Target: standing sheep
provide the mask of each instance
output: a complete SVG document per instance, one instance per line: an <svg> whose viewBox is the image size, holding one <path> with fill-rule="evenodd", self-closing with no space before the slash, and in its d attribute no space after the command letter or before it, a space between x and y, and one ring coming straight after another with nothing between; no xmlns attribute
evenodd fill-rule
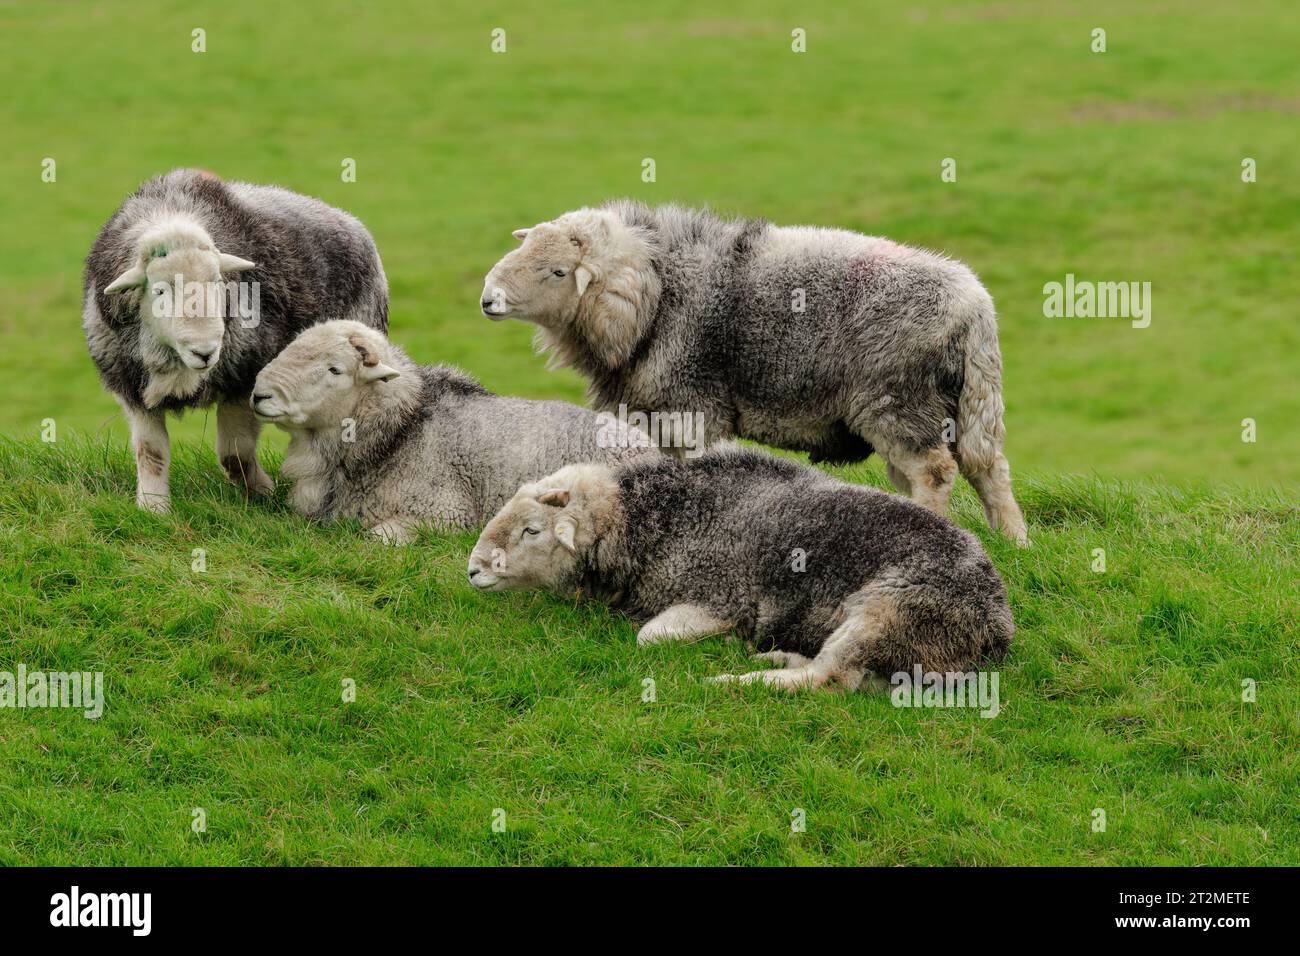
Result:
<svg viewBox="0 0 1300 956"><path fill-rule="evenodd" d="M492 319L514 316L540 325L537 341L561 365L572 365L589 379L592 402L601 409L693 411L704 416L707 443L735 436L811 453L813 461L851 462L880 451L897 489L942 516L958 469L976 487L990 524L1021 545L1028 543L1024 521L1011 490L1009 468L1002 451L1004 433L1000 356L993 301L969 268L945 257L850 231L806 227L784 228L753 220L726 221L708 212L622 200L573 212L514 234L523 244L500 260L487 275L481 305Z"/></svg>
<svg viewBox="0 0 1300 956"><path fill-rule="evenodd" d="M330 321L307 329L257 375L251 406L260 420L275 423L291 435L282 473L296 481L289 500L296 511L313 518L353 517L390 543L407 543L419 526L468 527L480 525L506 502L520 485L572 462L616 462L648 454L658 457L644 434L615 422L604 422L590 410L562 402L496 397L464 373L446 366L419 366L382 335L355 321Z"/></svg>
<svg viewBox="0 0 1300 956"><path fill-rule="evenodd" d="M643 624L637 644L696 639L733 629L763 652L757 656L788 668L755 672L742 677L788 688L838 685L853 691L871 677L885 679L918 666L929 672L966 672L984 657L1000 660L1011 642L1013 627L1004 586L976 538L916 504L875 490L842 482L816 470L755 451L722 446L690 462L666 456L617 467L575 465L525 487L486 526L467 564L470 582L484 592L528 586L601 597Z"/></svg>
<svg viewBox="0 0 1300 956"><path fill-rule="evenodd" d="M216 450L227 477L253 494L269 494L274 485L256 459L259 424L247 404L256 373L302 329L328 317L354 318L382 331L387 329L388 294L384 272L371 235L357 219L320 201L274 187L222 181L206 172L180 169L150 180L122 204L98 235L86 261L83 324L89 348L104 385L122 406L130 426L137 465L137 504L156 513L170 510L170 448L164 413L217 404Z"/></svg>

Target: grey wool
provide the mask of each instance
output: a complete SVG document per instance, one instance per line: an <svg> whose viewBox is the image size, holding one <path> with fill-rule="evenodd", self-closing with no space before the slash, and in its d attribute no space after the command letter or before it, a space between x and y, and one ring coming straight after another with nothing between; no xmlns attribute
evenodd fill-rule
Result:
<svg viewBox="0 0 1300 956"><path fill-rule="evenodd" d="M1023 518L1011 492L1009 467L1003 454L1002 368L993 300L970 269L951 258L838 228L780 227L758 219L724 219L708 211L619 200L514 232L522 244L499 261L486 277L481 308L492 318L516 317L539 325L538 346L588 378L593 406L603 410L691 412L704 417L707 443L738 437L808 453L817 461L852 462L880 452L897 489L942 515L958 470L973 482L991 524L1019 543L1027 543Z"/></svg>
<svg viewBox="0 0 1300 956"><path fill-rule="evenodd" d="M723 445L691 461L665 456L615 467L573 466L525 487L485 528L469 562L470 581L482 590L534 587L601 598L641 623L638 643L691 639L733 630L782 669L757 671L743 678L788 688L834 686L851 689L920 667L927 672L968 672L984 660L1001 660L1012 639L1013 625L1004 584L974 536L908 500L833 478L817 470L761 452Z"/></svg>
<svg viewBox="0 0 1300 956"><path fill-rule="evenodd" d="M147 181L121 205L99 232L85 264L83 325L90 353L106 389L119 401L130 424L137 465L137 501L143 508L168 510L170 450L164 413L217 405L217 455L229 478L254 493L268 493L274 487L256 459L258 424L247 404L256 373L305 327L329 318L349 318L386 331L388 318L387 282L373 239L359 220L321 201L275 187L224 181L202 170L179 169Z"/></svg>
<svg viewBox="0 0 1300 956"><path fill-rule="evenodd" d="M316 519L353 518L390 543L408 543L419 527L465 528L479 526L508 500L520 485L574 462L619 462L639 456L660 456L643 433L566 402L528 400L494 395L461 370L446 366L421 366L379 333L356 322L332 321L308 329L261 371L253 391L253 410L263 422L273 422L291 435L282 473L295 482L289 500L296 511Z"/></svg>

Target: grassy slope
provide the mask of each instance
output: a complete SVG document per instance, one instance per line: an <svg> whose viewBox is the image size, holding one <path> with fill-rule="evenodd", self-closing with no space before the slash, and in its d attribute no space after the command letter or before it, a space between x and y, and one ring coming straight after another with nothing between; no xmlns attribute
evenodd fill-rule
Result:
<svg viewBox="0 0 1300 956"><path fill-rule="evenodd" d="M0 713L0 862L466 861L1296 862L1296 516L1286 510L1300 476L1293 251L1300 239L1300 156L1294 148L1296 61L1288 0L1240 6L1029 3L832 4L671 2L614 11L570 0L493 10L474 3L323 2L295 9L234 0L201 11L177 1L132 8L76 0L55 5L0 4L0 128L0 433L30 439L51 416L64 442L0 446L0 666L105 668L110 710L98 724L65 712ZM184 163L317 194L362 215L380 242L393 292L393 333L419 360L460 362L501 392L579 399L576 376L544 372L521 324L488 325L475 311L482 273L511 243L507 230L613 194L703 204L783 221L844 225L947 251L972 263L999 301L1007 370L1010 447L1038 547L1026 554L989 544L1011 585L1021 637L1003 673L1004 715L895 711L879 698L777 698L702 686L698 678L743 665L740 649L717 643L637 652L625 621L539 596L478 596L460 582L469 537L429 537L409 552L385 551L348 529L319 529L235 498L197 443L178 450L174 518L136 513L120 415L100 389L79 334L79 264L101 221L142 178ZM1141 332L1121 321L1043 319L1041 287L1065 275L1153 282L1155 323ZM173 430L210 447L214 422L195 414ZM808 833L792 838L786 824L795 805L808 811ZM1109 29L1109 53L1086 52L1090 29ZM489 54L488 31L506 27L510 53ZM808 29L809 53L788 53L790 28ZM1259 183L1239 182L1241 156L1259 160ZM1092 470L1157 486L1059 476ZM1259 703L1240 703L1241 678L1260 680ZM939 160L958 158L958 183L939 182ZM191 807L208 809L207 835L190 833ZM491 808L509 811L506 834L488 833ZM358 183L339 182L342 157L358 159ZM338 702L343 677L359 681L358 703ZM1107 548L1108 574L1088 571L1093 547ZM188 51L193 27L208 29L208 53ZM1257 418L1259 442L1241 443L1238 422ZM44 156L58 159L58 183L39 182ZM644 677L658 680L658 703L639 703ZM208 550L208 573L189 572L194 547ZM1110 815L1105 835L1088 830L1095 806ZM657 159L658 183L640 182L644 156ZM77 444L75 431L101 431L107 446ZM981 529L965 488L958 516ZM1256 488L1206 492L1218 480Z"/></svg>
<svg viewBox="0 0 1300 956"><path fill-rule="evenodd" d="M122 448L67 441L54 446L0 442L0 611L7 659L35 667L104 669L108 710L97 723L70 711L0 712L0 863L490 863L1300 863L1296 632L1300 518L1281 494L1192 492L1079 479L1023 479L1020 487L1037 546L1020 553L985 532L969 488L957 495L957 519L983 536L1008 581L1020 633L1001 674L1002 715L990 721L971 712L894 710L884 696L785 695L704 685L700 678L746 666L740 647L719 641L638 651L632 625L603 609L532 594L478 595L462 579L471 535L429 535L409 550L387 550L350 527L316 528L274 506L248 505L223 483L208 450L182 445L175 470L176 515L158 519L133 508L131 464ZM1093 547L1107 549L1108 571L1096 575L1088 567ZM206 809L208 833L190 832L191 808ZM1258 680L1258 702L1241 702L1241 679ZM806 811L807 832L791 835L790 811ZM342 679L357 681L357 703L341 703ZM191 571L192 549L206 550L207 573ZM489 829L495 807L507 811L506 833ZM1095 807L1107 811L1107 832L1090 831ZM876 468L854 469L848 477L880 484ZM645 677L657 682L657 702L640 701Z"/></svg>
<svg viewBox="0 0 1300 956"><path fill-rule="evenodd" d="M475 2L326 2L292 6L232 0L196 12L193 3L161 2L126 17L111 3L0 5L5 90L0 115L9 148L0 152L0 433L33 437L46 416L69 428L123 430L116 407L99 388L78 330L80 263L100 223L143 178L178 165L202 165L228 177L275 182L321 196L357 212L377 235L393 290L393 334L423 360L460 362L500 390L537 397L581 397L577 377L545 373L522 324L489 325L476 311L483 274L512 243L509 230L615 194L702 204L772 219L853 227L946 251L971 263L1000 304L1013 465L1051 474L1092 470L1123 477L1268 483L1300 480L1300 398L1293 387L1300 344L1292 252L1300 243L1300 154L1294 147L1300 63L1295 54L1291 0L1162 4L1033 2L868 4L761 2L681 1L607 8L573 0L494 7ZM1134 331L1125 320L1044 319L1041 287L1071 272L1088 279L1151 281L1155 303L1152 328ZM1260 424L1258 444L1241 443L1239 422L1251 416ZM808 30L808 53L789 52L791 27ZM1089 53L1089 32L1106 27L1109 52ZM1259 161L1259 182L1240 182L1242 156ZM507 29L508 53L490 53L489 30ZM943 157L958 159L958 182L939 182ZM190 30L206 28L208 53L190 53ZM198 415L179 429L191 439L214 425ZM58 160L58 183L40 182L40 160ZM358 182L340 182L341 158L357 159ZM657 183L641 182L641 160L657 160Z"/></svg>

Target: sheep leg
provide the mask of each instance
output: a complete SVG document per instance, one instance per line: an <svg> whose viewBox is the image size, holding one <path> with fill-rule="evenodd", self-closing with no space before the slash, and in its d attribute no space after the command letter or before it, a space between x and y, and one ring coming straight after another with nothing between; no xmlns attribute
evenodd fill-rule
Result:
<svg viewBox="0 0 1300 956"><path fill-rule="evenodd" d="M777 650L750 655L752 660L771 662L775 668L797 668L804 667L811 663L812 659L796 653Z"/></svg>
<svg viewBox="0 0 1300 956"><path fill-rule="evenodd" d="M677 604L668 608L643 625L637 636L637 645L642 646L674 640L692 641L729 630L735 623L720 619L702 606L690 604Z"/></svg>
<svg viewBox="0 0 1300 956"><path fill-rule="evenodd" d="M886 467L887 475L891 483L900 494L910 497L912 493L912 489L911 484L906 475L892 463L886 461Z"/></svg>
<svg viewBox="0 0 1300 956"><path fill-rule="evenodd" d="M371 532L382 540L385 544L397 546L408 544L416 538L416 523L410 520L398 518L393 518L382 522L370 528Z"/></svg>
<svg viewBox="0 0 1300 956"><path fill-rule="evenodd" d="M901 492L906 485L907 492L913 501L941 516L946 516L950 494L958 472L958 465L946 445L940 445L919 453L895 445L882 451L889 465L888 471L891 480Z"/></svg>
<svg viewBox="0 0 1300 956"><path fill-rule="evenodd" d="M137 507L163 515L170 510L169 470L170 466L170 442L162 411L139 409L118 398L130 427L132 444L137 467Z"/></svg>
<svg viewBox="0 0 1300 956"><path fill-rule="evenodd" d="M877 597L866 601L852 612L849 618L834 631L813 659L801 658L805 662L802 666L756 671L738 675L721 675L710 680L714 683L759 683L789 691L835 686L851 692L866 686L880 687L880 682L866 664L871 657L871 645L881 638L886 628L897 619L897 607L891 599Z"/></svg>
<svg viewBox="0 0 1300 956"><path fill-rule="evenodd" d="M1012 495L1009 466L1005 458L999 451L991 467L985 470L965 474L981 499L989 526L1001 532L1019 546L1026 547L1030 544L1024 519L1019 506Z"/></svg>
<svg viewBox="0 0 1300 956"><path fill-rule="evenodd" d="M256 448L261 425L248 407L239 404L225 403L218 406L216 451L220 464L230 480L251 494L268 495L274 491L274 483L257 461Z"/></svg>

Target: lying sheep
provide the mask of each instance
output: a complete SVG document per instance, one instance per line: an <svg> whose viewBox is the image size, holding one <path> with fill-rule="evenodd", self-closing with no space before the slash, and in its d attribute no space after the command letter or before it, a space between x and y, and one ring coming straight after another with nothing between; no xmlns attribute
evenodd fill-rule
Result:
<svg viewBox="0 0 1300 956"><path fill-rule="evenodd" d="M387 329L387 282L373 240L359 220L322 202L278 188L223 181L205 172L179 169L149 181L125 201L100 232L86 261L83 324L89 348L105 386L122 406L130 426L137 465L137 503L148 510L168 511L170 450L164 414L217 404L216 450L228 478L255 494L269 493L274 486L256 459L259 424L247 405L255 376L300 330L324 317L354 318L383 331Z"/></svg>
<svg viewBox="0 0 1300 956"><path fill-rule="evenodd" d="M574 366L589 379L591 399L599 409L674 410L704 415L707 443L737 436L811 453L813 461L857 462L876 450L885 458L890 479L899 490L942 516L958 469L975 485L991 524L1017 543L1028 543L1024 521L1013 495L1005 456L1000 356L993 302L970 269L945 257L854 232L807 227L783 228L752 220L724 221L711 213L668 206L655 209L627 200L573 212L514 234L523 244L500 260L487 275L481 305L490 318L517 317L540 325L537 341L560 364Z"/></svg>
<svg viewBox="0 0 1300 956"><path fill-rule="evenodd" d="M483 592L530 586L602 597L643 624L637 643L695 639L733 629L763 652L757 656L788 668L755 672L739 678L790 688L835 685L854 690L872 677L886 680L917 665L927 672L967 672L982 658L1001 659L1011 642L1013 627L1004 586L975 537L913 503L875 490L841 482L816 470L755 451L722 446L692 461L665 456L615 467L574 465L525 487L487 524L469 560L469 581Z"/></svg>
<svg viewBox="0 0 1300 956"><path fill-rule="evenodd" d="M298 512L313 518L353 517L390 543L408 543L419 526L468 527L480 525L506 502L521 484L574 462L614 462L654 453L645 434L614 422L602 422L594 412L563 402L526 400L496 396L459 370L444 366L419 366L381 334L355 321L331 321L307 329L257 375L251 407L261 421L275 423L291 435L282 473L295 481L289 501Z"/></svg>

